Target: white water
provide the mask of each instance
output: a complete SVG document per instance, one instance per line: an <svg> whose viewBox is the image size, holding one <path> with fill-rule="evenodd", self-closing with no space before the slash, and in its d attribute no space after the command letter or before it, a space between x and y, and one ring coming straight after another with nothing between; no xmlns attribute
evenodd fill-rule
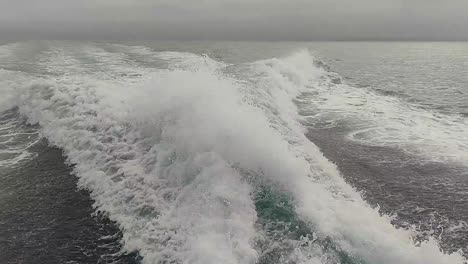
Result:
<svg viewBox="0 0 468 264"><path fill-rule="evenodd" d="M407 103L396 97L380 95L368 89L356 88L342 83L334 84L330 81L336 75L329 73L314 85L312 91L302 98L305 111L313 111L313 115L307 115L303 117L306 122L318 127L330 127L344 124L351 127L353 132L348 135L349 139L357 141L361 143L379 146L397 147L411 154L419 155L418 161L424 160L442 162L455 162L461 164L466 164L468 160L468 121L463 116L442 114L413 105Z"/></svg>
<svg viewBox="0 0 468 264"><path fill-rule="evenodd" d="M170 70L142 67L126 59L125 53L111 53L92 45L82 45L78 50L67 47L55 47L43 55L40 64L54 74L54 78L15 79L16 89L8 92L22 114L41 126L41 132L51 143L63 149L79 179L80 186L90 190L97 210L107 213L123 230L123 243L126 250L139 250L145 264L172 261L183 263L255 263L259 255L253 243L263 234L255 225L257 217L251 194L255 186L241 174L239 169L251 171L260 180L277 185L294 198L297 213L312 226L319 237L330 237L341 249L369 263L430 263L462 263L466 261L458 254L443 254L432 240L415 247L410 231L396 229L390 224L390 220L365 203L358 193L344 182L336 167L324 157L318 148L306 139L292 100L302 92L317 88L324 71L314 66L308 52L303 51L283 59L273 59L241 65L226 65L207 58L185 53L151 53L152 57L166 61ZM305 249L297 248L296 260L305 263L327 263L319 251L304 253ZM99 70L79 61L84 53L98 61ZM137 52L152 52L138 47Z"/></svg>

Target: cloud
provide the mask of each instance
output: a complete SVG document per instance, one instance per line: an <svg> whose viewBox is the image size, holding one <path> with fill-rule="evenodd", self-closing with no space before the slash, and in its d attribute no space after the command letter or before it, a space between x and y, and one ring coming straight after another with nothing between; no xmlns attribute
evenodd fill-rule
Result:
<svg viewBox="0 0 468 264"><path fill-rule="evenodd" d="M165 38L188 39L194 38L221 39L283 39L287 40L348 39L354 40L365 39L468 39L468 19L465 13L468 8L468 1L462 0L439 1L435 0L198 0L93 0L44 0L40 1L22 0L0 0L0 30L12 32L27 32L32 35L100 36L122 37L129 36L145 38Z"/></svg>

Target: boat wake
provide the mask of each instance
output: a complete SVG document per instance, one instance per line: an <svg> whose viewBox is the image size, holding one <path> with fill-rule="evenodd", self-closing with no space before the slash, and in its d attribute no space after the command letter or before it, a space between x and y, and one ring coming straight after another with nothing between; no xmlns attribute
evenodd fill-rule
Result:
<svg viewBox="0 0 468 264"><path fill-rule="evenodd" d="M143 47L84 44L78 46L52 45L42 51L36 65L43 72L35 74L10 70L0 71L0 86L8 96L8 107L15 105L31 124L40 124L40 133L53 145L61 148L79 179L79 186L90 191L96 209L115 221L123 232L123 250L140 252L143 263L384 263L415 264L466 263L460 252L446 253L441 251L436 240L431 238L416 245L414 232L396 228L390 223L391 219L366 203L358 192L345 182L334 164L327 160L316 146L305 137L305 127L294 100L306 100L304 96L326 88L323 80L333 80L329 72L315 64L310 54L304 50L282 59L272 59L233 65L213 60L208 57L189 53L159 52ZM330 95L338 92L328 85Z"/></svg>

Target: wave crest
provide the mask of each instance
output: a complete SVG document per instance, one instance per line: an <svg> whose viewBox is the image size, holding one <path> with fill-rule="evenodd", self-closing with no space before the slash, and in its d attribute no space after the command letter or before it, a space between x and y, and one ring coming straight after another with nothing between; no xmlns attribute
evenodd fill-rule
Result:
<svg viewBox="0 0 468 264"><path fill-rule="evenodd" d="M129 66L125 59L102 50L96 58L103 61L100 72L91 72L66 50L60 50L47 60L55 61L48 70L57 72L55 79L37 80L23 89L16 100L20 110L31 122L40 124L42 133L53 144L62 148L78 177L80 186L90 190L97 210L104 212L123 229L123 243L126 250L138 250L146 263L256 263L263 254L257 244L267 232L257 225L259 218L256 193L259 186L273 186L275 191L284 192L293 205L293 213L310 229L309 236L333 241L335 249L332 255L337 256L344 251L355 263L463 263L464 259L457 253L449 255L441 252L435 241L427 241L418 246L414 245L411 232L393 227L389 219L365 203L359 194L343 180L335 165L328 161L316 146L305 137L294 100L298 95L317 86L326 75L326 71L314 65L312 56L305 50L283 59L272 59L237 65L218 63L206 57L195 59L193 54L188 57L190 68L180 67L186 54L177 54L176 66L163 69ZM304 242L304 237L295 237L297 247L287 252L296 263L336 263L338 258L326 257L324 251L314 248L314 242ZM174 54L153 52L153 56L171 62ZM128 70L137 75L123 75L119 73ZM95 50L85 49L87 53L95 54Z"/></svg>

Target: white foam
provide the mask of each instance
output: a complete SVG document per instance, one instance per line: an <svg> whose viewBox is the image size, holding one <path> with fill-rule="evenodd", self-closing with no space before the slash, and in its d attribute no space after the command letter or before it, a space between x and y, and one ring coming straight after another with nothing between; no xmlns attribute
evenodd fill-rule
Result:
<svg viewBox="0 0 468 264"><path fill-rule="evenodd" d="M90 189L99 209L109 214L110 218L117 221L124 231L124 242L128 250L138 249L143 256L146 263L169 261L196 263L254 263L257 254L250 244L254 232L255 212L249 195L250 187L241 181L240 176L217 153L209 151L189 151L182 153L184 145L176 152L177 145L169 139L154 141L154 134L141 135L145 129L162 129L147 126L150 119L141 124L133 120L134 116L128 116L124 111L136 111L137 101L129 105L128 86L121 86L122 80L116 83L106 82L107 85L95 86L102 83L87 76L80 76L80 68L76 67L73 72L77 75L66 74L63 78L30 86L20 97L20 110L34 122L41 124L44 133L52 143L63 148L72 163L77 164L75 171L80 177L80 184ZM123 101L115 101L119 92L123 92ZM61 56L55 62L62 58L69 62L69 58ZM105 97L110 92L112 97Z"/></svg>
<svg viewBox="0 0 468 264"><path fill-rule="evenodd" d="M290 128L289 132L296 132L295 139L291 140L291 135L286 134L287 141L300 143L294 145L296 155L285 152L281 152L284 156L280 158L281 162L280 168L273 168L273 172L283 175L296 175L287 181L294 181L296 185L292 187L298 203L298 211L315 226L323 235L331 237L347 252L359 257L371 263L463 263L463 258L457 254L450 255L441 253L436 241L432 240L422 244L418 247L414 246L411 232L404 230L395 229L390 223L390 219L379 214L377 210L370 208L354 190L345 183L334 165L325 159L317 147L307 140L303 134L298 134L299 129L295 130ZM264 63L283 76L283 82L277 80L273 82L279 86L286 85L298 86L299 91L307 91L307 88L302 86L305 82L309 86L315 83L320 72L317 68L313 72L308 65L312 63L310 55L302 51L300 56L295 55L293 62L298 66L288 68L300 71L291 77L289 72L284 73L284 69L270 62ZM282 122L291 127L292 122ZM269 164L272 168L279 165ZM274 83L268 83L270 88ZM285 63L292 60L285 59ZM311 72L316 74L306 75Z"/></svg>
<svg viewBox="0 0 468 264"><path fill-rule="evenodd" d="M368 89L358 88L340 83L335 85L331 79L336 78L335 74L324 72L321 78L317 78L309 84L310 88L305 94L310 94L302 99L302 110L313 114L304 117L305 121L315 126L342 125L350 126L353 131L348 135L348 139L371 145L396 147L429 161L454 162L465 164L468 160L468 122L466 118L456 115L442 114L410 104L395 97L380 95Z"/></svg>
<svg viewBox="0 0 468 264"><path fill-rule="evenodd" d="M20 86L21 78L23 77L16 73L6 70L0 69L0 95L1 93L0 100L0 112L7 110L16 105L14 100L15 96L15 87Z"/></svg>
<svg viewBox="0 0 468 264"><path fill-rule="evenodd" d="M71 163L76 164L74 171L80 178L79 185L90 190L97 209L108 214L123 229L123 242L126 250L139 250L144 263L172 262L183 263L255 263L258 256L253 243L260 233L255 229L256 213L251 196L252 186L240 175L238 168L250 171L262 180L278 185L294 198L298 214L313 227L321 237L328 237L349 254L370 263L428 264L461 263L465 261L459 254L443 254L433 240L414 246L411 232L394 228L389 219L365 203L358 193L343 181L336 167L325 158L317 147L304 137L304 129L297 121L297 110L291 100L321 75L321 70L311 65L310 56L305 50L286 59L275 59L225 68L207 66L206 59L190 60L190 69L163 70L140 68L125 63L121 56L101 51L96 58L106 62L112 61L111 67L103 67L99 71L129 70L138 73L140 77L107 78L115 75L103 72L91 73L65 49L61 50L44 61L57 76L52 80L35 82L21 91L17 103L21 111L31 122L40 124L43 133L51 143L62 148ZM310 255L298 254L297 261L304 263L326 263L318 251L312 250ZM223 65L211 61L208 65Z"/></svg>
<svg viewBox="0 0 468 264"><path fill-rule="evenodd" d="M13 167L20 166L24 160L28 160L36 156L36 154L28 150L40 141L39 132L34 128L26 128L19 126L21 122L16 118L14 116L9 118L3 114L0 114L2 120L0 123L0 167Z"/></svg>

